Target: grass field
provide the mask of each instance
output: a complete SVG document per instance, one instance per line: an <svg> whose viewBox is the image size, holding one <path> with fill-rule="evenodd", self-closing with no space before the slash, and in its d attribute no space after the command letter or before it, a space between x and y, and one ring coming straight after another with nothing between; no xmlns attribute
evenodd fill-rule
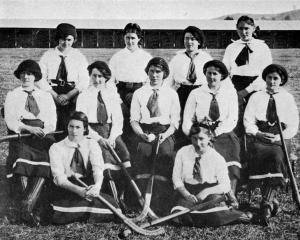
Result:
<svg viewBox="0 0 300 240"><path fill-rule="evenodd" d="M280 197L280 202L283 209L276 218L272 219L269 227L264 227L256 225L243 225L225 226L217 228L193 228L166 226L166 234L162 236L154 238L141 236L136 234L131 235L128 239L140 240L153 239L166 239L170 240L177 239L206 239L210 240L215 239L286 239L293 240L300 239L300 212L296 208L291 197L291 193L284 193ZM43 240L58 239L118 239L117 235L120 229L120 225L111 223L109 224L80 224L76 223L65 226L51 226L35 228L30 228L24 225L13 225L8 222L4 216L6 211L3 204L6 199L4 188L5 188L3 166L0 170L0 239L39 239ZM0 49L0 106L2 106L7 92L19 84L19 80L13 77L13 72L21 61L27 59L31 59L38 60L46 49ZM299 110L300 108L300 49L277 49L272 51L273 59L274 63L278 63L284 65L288 70L290 77L287 87L295 97ZM88 59L89 63L98 60L108 61L113 53L119 49L83 49L81 50ZM149 49L148 51L154 56L160 56L169 61L177 50L171 50ZM7 153L7 144L0 145L0 165L4 166ZM216 50L212 49L207 51L216 59L221 59L225 50ZM2 118L0 120L0 136L6 135L6 129ZM300 164L298 160L296 167L296 172L299 187ZM299 137L299 133L295 139L295 146L298 147ZM253 202L257 202L257 197Z"/></svg>

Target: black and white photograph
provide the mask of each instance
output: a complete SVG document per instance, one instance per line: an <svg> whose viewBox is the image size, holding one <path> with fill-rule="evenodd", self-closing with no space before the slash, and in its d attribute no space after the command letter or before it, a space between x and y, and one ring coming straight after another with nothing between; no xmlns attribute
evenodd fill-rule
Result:
<svg viewBox="0 0 300 240"><path fill-rule="evenodd" d="M159 239L164 240L183 239L190 240L241 239L250 240L277 239L300 240L300 143L299 120L300 98L300 2L294 0L36 0L0 0L0 240L56 240L67 239L106 240L121 239L136 240Z"/></svg>

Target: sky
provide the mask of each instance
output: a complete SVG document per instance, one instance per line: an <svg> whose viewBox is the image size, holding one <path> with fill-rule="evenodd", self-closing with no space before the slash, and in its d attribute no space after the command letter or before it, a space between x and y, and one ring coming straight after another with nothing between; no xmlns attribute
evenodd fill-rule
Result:
<svg viewBox="0 0 300 240"><path fill-rule="evenodd" d="M236 13L278 13L300 8L300 1L290 0L198 0L0 0L0 19L210 19L229 14Z"/></svg>

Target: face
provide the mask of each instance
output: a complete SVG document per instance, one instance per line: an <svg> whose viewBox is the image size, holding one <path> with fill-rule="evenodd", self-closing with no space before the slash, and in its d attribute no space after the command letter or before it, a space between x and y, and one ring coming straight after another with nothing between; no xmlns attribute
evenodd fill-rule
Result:
<svg viewBox="0 0 300 240"><path fill-rule="evenodd" d="M69 121L68 126L68 137L70 141L79 141L83 138L84 134L84 127L83 122L78 120L73 119Z"/></svg>
<svg viewBox="0 0 300 240"><path fill-rule="evenodd" d="M34 85L35 78L34 74L30 72L25 71L20 73L20 79L22 82L22 87L24 88L33 87Z"/></svg>
<svg viewBox="0 0 300 240"><path fill-rule="evenodd" d="M276 72L272 72L274 73L270 73L266 76L266 80L267 90L272 93L277 92L279 90L281 82L281 78L279 74Z"/></svg>
<svg viewBox="0 0 300 240"><path fill-rule="evenodd" d="M246 42L251 40L253 36L253 32L255 31L255 27L243 21L239 23L237 27L237 32L241 40L245 41Z"/></svg>
<svg viewBox="0 0 300 240"><path fill-rule="evenodd" d="M190 52L197 51L200 44L199 42L191 33L187 32L186 34L185 32L184 39L184 45L187 51Z"/></svg>
<svg viewBox="0 0 300 240"><path fill-rule="evenodd" d="M153 86L161 86L163 82L163 78L164 74L163 70L159 67L151 65L148 72L148 76L150 80L150 85Z"/></svg>
<svg viewBox="0 0 300 240"><path fill-rule="evenodd" d="M201 132L197 134L192 135L191 138L192 145L193 145L197 153L198 153L202 154L206 152L209 145L210 139L208 135L202 131L203 132Z"/></svg>
<svg viewBox="0 0 300 240"><path fill-rule="evenodd" d="M129 32L125 34L124 39L126 46L130 51L134 51L139 48L138 44L140 40L140 37L139 39L136 33L134 33Z"/></svg>
<svg viewBox="0 0 300 240"><path fill-rule="evenodd" d="M92 82L92 84L96 87L100 85L103 86L105 86L106 80L103 75L97 68L93 68L91 74L90 73L90 78Z"/></svg>
<svg viewBox="0 0 300 240"><path fill-rule="evenodd" d="M71 48L75 40L73 36L72 35L68 35L65 39L59 39L58 48L62 51L67 50Z"/></svg>
<svg viewBox="0 0 300 240"><path fill-rule="evenodd" d="M219 69L213 66L211 66L207 68L206 73L206 77L209 89L217 89L219 88L221 84L221 80L222 76L219 71Z"/></svg>

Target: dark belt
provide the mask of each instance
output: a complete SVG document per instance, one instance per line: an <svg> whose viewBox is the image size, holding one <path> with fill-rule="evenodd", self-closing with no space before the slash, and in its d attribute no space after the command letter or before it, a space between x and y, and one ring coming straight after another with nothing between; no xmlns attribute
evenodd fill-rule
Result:
<svg viewBox="0 0 300 240"><path fill-rule="evenodd" d="M137 82L139 83L135 82L120 82L116 85L121 88L132 89L139 88L143 86L144 84L145 83Z"/></svg>
<svg viewBox="0 0 300 240"><path fill-rule="evenodd" d="M233 75L231 79L234 86L237 92L238 91L242 90L244 89L250 85L258 76L247 76Z"/></svg>
<svg viewBox="0 0 300 240"><path fill-rule="evenodd" d="M163 125L158 123L154 123L152 124L140 124L141 127L144 132L148 134L152 133L155 134L159 134L164 132L168 129L170 125L169 124L167 125Z"/></svg>
<svg viewBox="0 0 300 240"><path fill-rule="evenodd" d="M51 79L51 83L56 84L58 85L56 86L53 85L52 88L56 93L61 94L65 94L74 89L75 87L75 82L71 82L65 81L61 79L57 80L55 79Z"/></svg>

